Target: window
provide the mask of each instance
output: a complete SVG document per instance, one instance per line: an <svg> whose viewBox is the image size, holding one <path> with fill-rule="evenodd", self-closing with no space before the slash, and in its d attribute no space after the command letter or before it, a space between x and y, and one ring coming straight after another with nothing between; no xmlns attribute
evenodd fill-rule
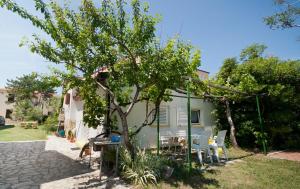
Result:
<svg viewBox="0 0 300 189"><path fill-rule="evenodd" d="M169 125L169 110L167 106L160 106L159 113L159 121L160 125ZM157 122L155 118L155 121L152 123L154 124L158 123ZM154 112L153 115L154 117Z"/></svg>
<svg viewBox="0 0 300 189"><path fill-rule="evenodd" d="M68 104L66 105L70 104L70 93L67 93L65 96L65 104Z"/></svg>
<svg viewBox="0 0 300 189"><path fill-rule="evenodd" d="M188 121L187 108L182 107L178 107L177 110L177 125L180 126L187 126Z"/></svg>
<svg viewBox="0 0 300 189"><path fill-rule="evenodd" d="M178 107L177 110L177 125L180 126L187 126L188 124L188 119L187 108L185 107ZM191 110L191 123L195 125L198 124L200 124L200 110Z"/></svg>
<svg viewBox="0 0 300 189"><path fill-rule="evenodd" d="M200 122L200 110L191 110L191 123L194 124L199 124Z"/></svg>
<svg viewBox="0 0 300 189"><path fill-rule="evenodd" d="M6 112L5 118L12 119L12 115L13 111L9 109L7 109Z"/></svg>
<svg viewBox="0 0 300 189"><path fill-rule="evenodd" d="M14 103L15 101L15 95L13 94L8 94L8 97L7 95L8 100L6 100L10 103Z"/></svg>

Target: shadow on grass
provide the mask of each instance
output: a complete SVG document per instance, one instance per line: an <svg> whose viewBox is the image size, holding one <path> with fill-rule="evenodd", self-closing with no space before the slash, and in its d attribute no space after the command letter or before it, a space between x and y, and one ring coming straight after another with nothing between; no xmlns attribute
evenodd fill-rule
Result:
<svg viewBox="0 0 300 189"><path fill-rule="evenodd" d="M225 159L221 160L223 161L219 163L208 164L204 164L207 166L203 167L200 167L196 154L193 154L192 158L193 158L192 162L196 162L195 166L191 173L189 173L188 169L184 162L186 161L184 156L181 156L183 157L177 155L177 162L170 166L174 168L174 170L173 174L171 178L162 180L162 182L167 184L173 187L179 188L183 185L188 186L192 188L207 188L208 186L219 187L220 187L219 182L216 178L219 171L220 170L213 168L216 167L224 167L226 163ZM248 150L247 152L237 150L236 152L235 150L233 156L229 157L227 162L229 161L233 161L239 159L243 159L256 154ZM209 173L209 175L214 175L212 176L208 176L204 173Z"/></svg>
<svg viewBox="0 0 300 189"><path fill-rule="evenodd" d="M200 167L196 167L189 171L187 164L177 163L173 163L175 164L171 165L174 169L174 171L172 175L169 179L163 179L162 181L172 187L179 188L183 185L188 186L192 188L207 188L205 187L209 185L211 186L218 187L220 186L217 179L205 177L204 170L200 169ZM216 174L218 170L205 170L211 174Z"/></svg>
<svg viewBox="0 0 300 189"><path fill-rule="evenodd" d="M171 177L171 178L167 180L162 180L166 183L173 187L179 188L181 185L182 184L186 186L190 186L192 188L206 188L207 185L212 185L216 187L219 187L219 184L217 180L213 178L206 178L203 173L204 172L200 173L202 172L195 170L190 174L184 175L180 174L175 176L175 175ZM214 174L217 172L214 170L209 170L209 171Z"/></svg>
<svg viewBox="0 0 300 189"><path fill-rule="evenodd" d="M110 189L117 188L123 186L128 187L130 186L123 181L118 178L112 177L106 178L108 179L103 179L99 180L99 177L91 176L76 176L75 179L84 179L87 181L80 182L78 185L78 189L96 188L101 188Z"/></svg>
<svg viewBox="0 0 300 189"><path fill-rule="evenodd" d="M13 125L6 125L4 126L0 126L0 130L8 129L16 127Z"/></svg>

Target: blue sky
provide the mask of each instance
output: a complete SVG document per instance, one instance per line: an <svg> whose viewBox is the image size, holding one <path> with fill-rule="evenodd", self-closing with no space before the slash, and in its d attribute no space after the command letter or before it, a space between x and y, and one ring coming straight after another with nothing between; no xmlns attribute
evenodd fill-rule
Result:
<svg viewBox="0 0 300 189"><path fill-rule="evenodd" d="M300 37L299 29L281 30L272 30L262 22L263 17L270 15L280 9L274 5L273 0L178 0L149 0L151 13L154 14L158 13L162 15L162 21L157 27L157 34L164 40L177 34L179 34L183 40L190 41L193 45L201 50L202 56L202 63L201 68L213 74L217 72L225 58L229 57L238 56L241 50L252 43L262 43L268 46L265 54L277 56L283 59L300 59L300 41L296 40ZM21 19L17 15L0 8L0 87L4 86L7 79L11 79L33 71L37 72L48 73L48 65L53 65L37 55L32 54L26 47L19 48L19 43L24 36L30 37L32 33L41 33L31 25L29 21ZM25 7L32 9L32 1L28 0L24 1L18 0Z"/></svg>

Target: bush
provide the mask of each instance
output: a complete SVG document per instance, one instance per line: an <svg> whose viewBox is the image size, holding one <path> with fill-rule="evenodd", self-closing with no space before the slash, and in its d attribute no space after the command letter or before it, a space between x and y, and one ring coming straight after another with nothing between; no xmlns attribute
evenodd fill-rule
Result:
<svg viewBox="0 0 300 189"><path fill-rule="evenodd" d="M13 115L16 120L27 121L36 121L41 122L42 118L43 118L42 109L39 107L33 106L33 104L28 100L25 100L21 101L16 104L15 105L15 110L13 114Z"/></svg>
<svg viewBox="0 0 300 189"><path fill-rule="evenodd" d="M162 174L166 165L168 164L168 160L165 158L151 153L151 152L139 149L137 149L134 160L133 161L130 154L127 149L122 148L120 153L121 161L120 163L121 165L122 176L124 176L124 178L129 180L135 184L143 185L144 186L150 184L157 184L157 182L162 176Z"/></svg>
<svg viewBox="0 0 300 189"><path fill-rule="evenodd" d="M50 115L46 120L44 123L46 132L48 133L51 132L55 132L57 130L58 122L58 115L52 114L54 115Z"/></svg>

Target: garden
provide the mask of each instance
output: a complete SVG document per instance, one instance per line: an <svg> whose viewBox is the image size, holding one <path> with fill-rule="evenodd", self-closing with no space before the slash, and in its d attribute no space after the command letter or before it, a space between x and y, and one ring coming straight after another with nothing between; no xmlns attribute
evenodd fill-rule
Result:
<svg viewBox="0 0 300 189"><path fill-rule="evenodd" d="M123 0L111 1L102 1L98 4L91 0L84 0L75 11L67 4L62 6L54 0L49 4L39 0L34 0L37 16L10 0L0 0L0 5L32 23L49 37L45 39L35 34L31 42L25 41L20 46L28 46L31 51L41 56L50 62L65 65L64 71L53 69L51 77L34 73L9 81L7 86L16 93L16 110L14 116L19 122L24 122L23 127L6 126L0 128L0 140L11 140L43 139L46 132L57 132L57 120L64 103L63 99L55 98L55 87L62 86L62 97L73 88L84 103L82 112L84 125L95 129L102 125L107 141L95 141L109 143L111 131L116 131L120 133L122 140L119 169L120 177L132 185L142 188L291 188L297 188L300 184L299 172L300 162L274 159L264 155L273 150L300 149L300 87L300 60L285 60L275 56L265 55L266 45L256 43L242 49L239 56L226 58L215 76L203 81L197 73L201 63L201 54L199 49L176 36L162 42L157 35L156 28L161 18L149 13L149 4L134 0L129 3ZM187 99L186 117L187 131L181 142L178 135L163 139L160 130L160 108L163 103L172 101L175 97L174 92ZM191 111L190 98L197 98L214 105L215 110L211 112L215 122L215 138L212 133L208 134L191 133ZM141 131L147 127L153 127L156 121L157 149L146 149L139 146L136 140ZM142 123L131 125L129 117L140 102L144 102L146 111ZM108 148L104 158L110 170L118 165L109 166L118 151ZM163 140L177 142L176 146L163 147ZM75 133L67 132L67 138L74 142ZM37 127L25 122L34 121L44 125ZM45 107L52 109L45 117L43 112ZM101 146L100 155L105 150ZM115 119L119 124L116 128ZM180 154L175 148L179 147ZM85 146L92 146L88 142Z"/></svg>

